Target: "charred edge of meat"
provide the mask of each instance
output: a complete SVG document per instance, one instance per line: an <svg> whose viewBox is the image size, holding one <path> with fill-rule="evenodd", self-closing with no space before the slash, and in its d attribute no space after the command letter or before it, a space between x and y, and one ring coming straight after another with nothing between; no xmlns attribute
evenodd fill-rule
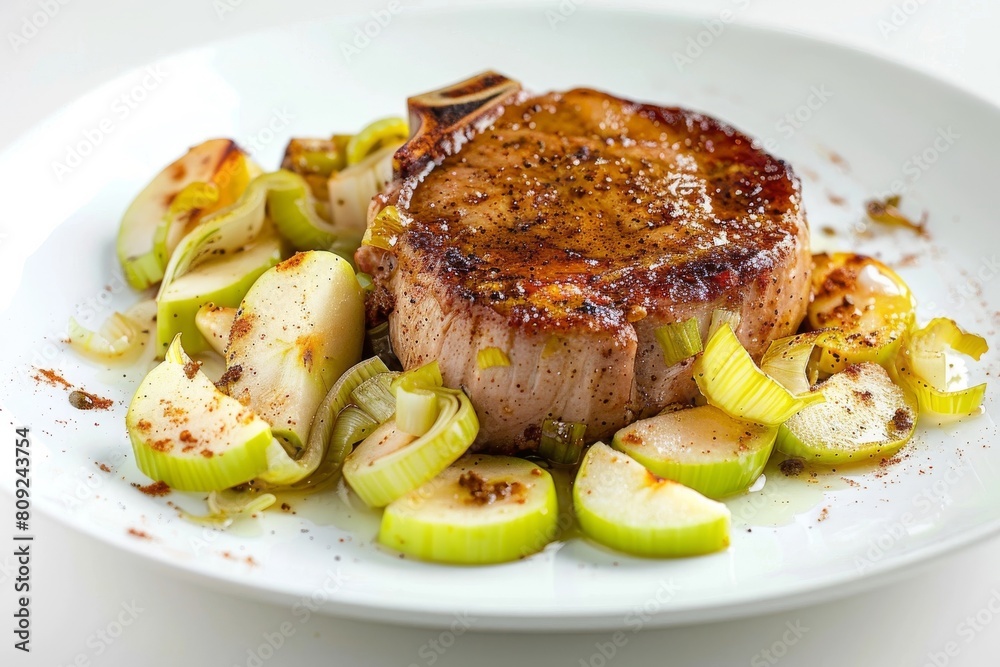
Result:
<svg viewBox="0 0 1000 667"><path fill-rule="evenodd" d="M411 137L394 155L394 167L397 173L405 178L421 172L429 166L454 153L469 136L470 129L489 123L502 113L504 101L521 91L520 84L499 73L488 71L452 86L409 98L408 105L410 115Z"/></svg>

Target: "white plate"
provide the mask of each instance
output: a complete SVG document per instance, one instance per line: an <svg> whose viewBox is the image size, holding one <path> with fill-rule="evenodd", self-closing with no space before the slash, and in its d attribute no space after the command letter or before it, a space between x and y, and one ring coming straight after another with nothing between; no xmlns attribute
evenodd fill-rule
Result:
<svg viewBox="0 0 1000 667"><path fill-rule="evenodd" d="M32 428L32 504L80 530L211 584L296 605L300 615L314 611L428 626L474 623L477 628L539 630L673 624L730 617L829 598L872 585L907 567L991 534L1000 528L1000 451L990 448L996 434L994 388L983 414L946 427L924 422L902 461L879 470L850 470L813 479L785 479L770 473L762 489L731 503L735 519L732 548L715 556L669 561L631 559L574 539L521 562L491 568L454 568L403 560L373 545L374 523L365 512L348 512L333 494L293 503L296 514L274 512L221 534L180 519L168 501L194 509L194 497L149 498L130 486L146 480L135 469L122 422L141 369L102 369L78 359L61 343L70 314L91 325L138 299L123 285L113 251L118 218L130 199L155 172L189 145L211 136L231 136L251 147L263 165L276 165L287 138L356 129L372 118L404 111L404 98L489 68L501 70L535 90L590 85L633 98L702 109L760 137L799 172L817 246L863 249L898 264L920 299L921 318L944 313L993 340L1000 300L990 282L998 272L994 158L1000 151L997 109L934 80L863 54L785 34L728 25L717 36L701 22L648 14L592 12L581 7L554 24L543 11L400 14L346 58L362 19L256 34L172 57L107 84L49 118L0 156L0 179L9 195L0 304L4 311L1 399L4 421ZM902 189L907 212L929 212L931 239L889 229L857 236L865 199L893 188ZM38 368L55 369L72 384L116 401L111 411L79 412L68 405L66 390L33 380ZM984 366L995 376L998 357L991 350Z"/></svg>

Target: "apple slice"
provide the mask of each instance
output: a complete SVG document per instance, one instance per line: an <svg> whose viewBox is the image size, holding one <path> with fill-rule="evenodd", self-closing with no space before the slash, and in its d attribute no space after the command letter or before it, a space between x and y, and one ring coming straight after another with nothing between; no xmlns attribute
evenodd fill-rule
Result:
<svg viewBox="0 0 1000 667"><path fill-rule="evenodd" d="M342 374L359 361L364 337L364 303L363 292L349 263L334 253L326 251L310 251L297 254L263 273L243 299L232 327L226 353L227 373L235 376L229 384L230 395L240 398L246 397L255 411L271 424L275 435L285 439L294 451L301 450L306 443L314 415L329 390Z"/></svg>
<svg viewBox="0 0 1000 667"><path fill-rule="evenodd" d="M574 483L573 496L577 518L584 532L596 541L618 550L642 556L657 557L692 556L725 549L729 543L730 512L726 506L676 482L658 477L627 455L599 442L588 450Z"/></svg>
<svg viewBox="0 0 1000 667"><path fill-rule="evenodd" d="M281 239L275 234L268 234L246 249L211 260L165 285L157 300L157 349L161 354L177 333L183 333L186 347L189 353L196 353L213 347L196 325L196 316L200 308L207 303L213 303L217 306L232 307L238 306L256 280L267 270L282 260L283 246Z"/></svg>
<svg viewBox="0 0 1000 667"><path fill-rule="evenodd" d="M776 448L789 455L803 458L807 461L825 464L840 464L868 461L891 457L912 437L918 413L916 398L894 383L883 366L873 363L863 363L850 366L821 383L817 388L826 396L826 402L803 409L779 428Z"/></svg>
<svg viewBox="0 0 1000 667"><path fill-rule="evenodd" d="M220 355L224 356L233 322L237 314L237 307L220 306L210 302L200 306L195 315L195 325L210 347Z"/></svg>
<svg viewBox="0 0 1000 667"><path fill-rule="evenodd" d="M720 498L746 489L761 473L771 453L778 429L735 419L714 406L706 405L669 412L636 422L618 431L614 436L613 447L631 456L657 476L676 481L712 498Z"/></svg>
<svg viewBox="0 0 1000 667"><path fill-rule="evenodd" d="M126 415L126 424L139 469L149 477L182 491L211 491L225 489L251 480L267 468L266 449L273 439L268 424L240 402L220 392L183 350L179 334L169 347L164 361L147 374L134 395Z"/></svg>
<svg viewBox="0 0 1000 667"><path fill-rule="evenodd" d="M535 464L522 459L503 456L470 455L461 458L429 482L394 501L385 509L378 538L383 545L420 559L444 563L483 564L511 561L537 552L555 537L558 520L557 494L551 475Z"/></svg>
<svg viewBox="0 0 1000 667"><path fill-rule="evenodd" d="M232 205L239 200L251 181L263 171L245 153L237 147L228 153L208 180L192 182L175 197L160 222L154 235L154 249L163 266L167 265L171 255L183 238L207 216Z"/></svg>
<svg viewBox="0 0 1000 667"><path fill-rule="evenodd" d="M231 165L235 156L246 156L244 152L230 139L214 139L202 143L192 148L183 156L162 170L140 193L129 206L121 220L117 242L117 254L129 284L137 290L143 290L159 282L164 273L165 263L156 251L154 240L158 229L176 197L186 188L195 182L211 182L226 170L226 165Z"/></svg>

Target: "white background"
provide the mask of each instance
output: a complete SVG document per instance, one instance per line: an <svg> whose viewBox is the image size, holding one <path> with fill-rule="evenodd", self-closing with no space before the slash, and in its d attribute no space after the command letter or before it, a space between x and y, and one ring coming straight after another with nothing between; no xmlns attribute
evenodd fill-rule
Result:
<svg viewBox="0 0 1000 667"><path fill-rule="evenodd" d="M294 632L264 665L544 665L548 667L590 665L997 665L1000 657L1000 622L988 608L1000 609L1000 540L993 540L926 567L903 580L845 600L737 621L645 632L629 637L625 646L613 647L611 633L550 635L453 634L315 617ZM205 589L78 535L44 517L34 517L37 535L33 568L34 651L28 656L12 650L11 618L0 621L0 665L247 665L251 654L292 617L289 610ZM383 0L351 2L228 0L227 12L212 0L177 0L159 3L113 0L5 0L0 10L0 92L0 149L47 114L104 81L157 57L219 38L292 22L366 11L383 6ZM752 0L738 21L790 30L849 45L929 71L1000 105L1000 3L969 0L842 0L836 3L798 0ZM641 5L713 18L734 0L603 3L591 0L583 4ZM24 24L46 4L52 17L25 42L12 45L8 33L23 34ZM523 3L539 18L559 2ZM13 596L9 573L0 571L0 596ZM117 621L133 618L109 644L97 633L118 631ZM984 625L971 636L965 632L976 615ZM0 233L10 224L25 224L0 218ZM402 2L405 7L448 3ZM781 658L761 653L774 645ZM954 656L944 654L951 641Z"/></svg>

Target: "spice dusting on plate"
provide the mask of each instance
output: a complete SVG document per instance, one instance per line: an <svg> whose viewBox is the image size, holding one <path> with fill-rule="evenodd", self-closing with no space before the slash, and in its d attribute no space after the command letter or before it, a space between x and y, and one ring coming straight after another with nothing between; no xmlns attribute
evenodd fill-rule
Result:
<svg viewBox="0 0 1000 667"><path fill-rule="evenodd" d="M100 462L96 462L95 460L95 465L102 471L107 473L111 473L111 469L107 464Z"/></svg>
<svg viewBox="0 0 1000 667"><path fill-rule="evenodd" d="M50 369L38 369L38 371L33 377L36 381L45 383L56 387L60 386L66 389L72 388L72 384L70 383L55 371Z"/></svg>
<svg viewBox="0 0 1000 667"><path fill-rule="evenodd" d="M151 540L152 538L149 534L144 531L134 528L128 528L128 534L142 539Z"/></svg>
<svg viewBox="0 0 1000 667"><path fill-rule="evenodd" d="M785 476L792 477L797 476L803 472L805 466L803 460L796 458L792 458L782 461L779 465L779 469Z"/></svg>
<svg viewBox="0 0 1000 667"><path fill-rule="evenodd" d="M136 483L132 483L132 486L148 496L157 497L161 497L167 495L171 492L171 488L166 483L159 481L146 485L140 485Z"/></svg>
<svg viewBox="0 0 1000 667"><path fill-rule="evenodd" d="M89 392L81 390L74 390L69 395L69 402L75 408L81 410L86 410L99 409L104 410L110 408L114 402L113 400L98 396Z"/></svg>

